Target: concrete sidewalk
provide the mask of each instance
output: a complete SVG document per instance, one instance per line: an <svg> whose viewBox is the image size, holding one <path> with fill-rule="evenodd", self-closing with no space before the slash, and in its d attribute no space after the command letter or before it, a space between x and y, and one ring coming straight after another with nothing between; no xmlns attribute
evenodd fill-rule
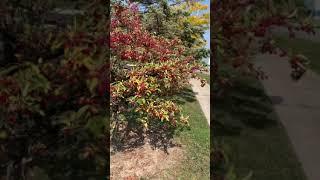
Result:
<svg viewBox="0 0 320 180"><path fill-rule="evenodd" d="M206 118L208 122L208 123L210 127L210 86L211 85L207 84L203 87L201 87L201 82L198 80L194 79L190 79L190 83L192 87L193 92L194 92L197 99Z"/></svg>
<svg viewBox="0 0 320 180"><path fill-rule="evenodd" d="M268 75L269 79L262 82L268 94L274 102L274 106L280 120L286 129L291 142L309 180L320 180L320 76L310 71L305 74L300 81L296 82L292 81L290 75L291 70L287 60L277 56L267 55L259 55L257 58L257 65L261 65L263 69Z"/></svg>

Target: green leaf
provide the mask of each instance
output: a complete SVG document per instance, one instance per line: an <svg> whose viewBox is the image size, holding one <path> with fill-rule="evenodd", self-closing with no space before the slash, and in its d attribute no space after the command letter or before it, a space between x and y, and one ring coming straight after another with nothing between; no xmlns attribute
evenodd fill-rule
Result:
<svg viewBox="0 0 320 180"><path fill-rule="evenodd" d="M45 112L41 110L38 111L41 116L45 116Z"/></svg>
<svg viewBox="0 0 320 180"><path fill-rule="evenodd" d="M84 58L82 62L84 66L90 70L91 70L95 67L94 66L92 62L92 58L91 57L87 57L85 58Z"/></svg>
<svg viewBox="0 0 320 180"><path fill-rule="evenodd" d="M72 116L73 115L76 113L72 111L67 111L63 113L59 116L59 118L58 122L64 124L68 126L70 126L72 121L73 121Z"/></svg>
<svg viewBox="0 0 320 180"><path fill-rule="evenodd" d="M60 48L63 44L64 43L58 40L55 42L54 42L50 49L52 50L50 51L58 50L56 49Z"/></svg>
<svg viewBox="0 0 320 180"><path fill-rule="evenodd" d="M21 66L17 65L14 65L9 67L3 68L1 68L0 75L1 76L3 76L11 72L12 71L13 71L19 68Z"/></svg>
<svg viewBox="0 0 320 180"><path fill-rule="evenodd" d="M98 84L98 79L96 78L92 78L94 79L87 80L86 82L89 89L92 95L93 94L96 92L94 91Z"/></svg>
<svg viewBox="0 0 320 180"><path fill-rule="evenodd" d="M34 103L34 98L29 98L31 99L25 99L31 103L27 103L29 104L29 107L28 108L33 112L38 112L41 116L45 116L45 112L42 110L41 109L39 104ZM28 98L30 96L27 96L24 98Z"/></svg>
<svg viewBox="0 0 320 180"><path fill-rule="evenodd" d="M50 180L49 176L48 175L43 169L36 166L35 166L28 175L32 177L30 177L28 178L35 180Z"/></svg>
<svg viewBox="0 0 320 180"><path fill-rule="evenodd" d="M234 169L232 166L227 173L225 177L226 179L231 180L236 180L237 178L236 173L235 175Z"/></svg>
<svg viewBox="0 0 320 180"><path fill-rule="evenodd" d="M0 133L0 139L4 139L3 140L7 139L8 134L7 133L5 130L1 130Z"/></svg>
<svg viewBox="0 0 320 180"><path fill-rule="evenodd" d="M79 119L83 116L86 111L90 108L90 105L86 105L82 107L81 107L76 114L76 117L75 115L74 120Z"/></svg>
<svg viewBox="0 0 320 180"><path fill-rule="evenodd" d="M96 116L92 118L88 120L88 121L85 127L87 129L96 137L98 137L102 134L104 133L104 129L107 121L107 117L101 116Z"/></svg>
<svg viewBox="0 0 320 180"><path fill-rule="evenodd" d="M144 98L141 98L137 100L137 103L140 105L142 105L146 102Z"/></svg>
<svg viewBox="0 0 320 180"><path fill-rule="evenodd" d="M288 14L288 18L292 18L296 16L297 14L297 9L295 9L289 16Z"/></svg>
<svg viewBox="0 0 320 180"><path fill-rule="evenodd" d="M248 175L241 179L244 180L250 180L252 178L253 174L251 171Z"/></svg>
<svg viewBox="0 0 320 180"><path fill-rule="evenodd" d="M22 94L23 98L24 97L27 95L29 91L28 92L30 85L30 83L27 83L23 89Z"/></svg>

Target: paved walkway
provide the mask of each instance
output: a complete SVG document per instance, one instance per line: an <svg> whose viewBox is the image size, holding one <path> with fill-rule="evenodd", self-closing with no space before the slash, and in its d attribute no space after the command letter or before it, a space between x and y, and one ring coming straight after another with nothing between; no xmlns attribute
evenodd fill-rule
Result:
<svg viewBox="0 0 320 180"><path fill-rule="evenodd" d="M261 55L257 57L257 64L262 66L264 71L268 73L269 79L262 82L269 96L273 99L275 104L274 106L280 120L286 129L299 159L309 180L320 180L320 76L309 70L300 81L296 82L292 81L290 77L290 67L287 61L276 56L266 55Z"/></svg>
<svg viewBox="0 0 320 180"><path fill-rule="evenodd" d="M210 88L209 84L207 84L203 87L201 87L201 84L199 80L191 79L190 81L192 88L192 89L195 93L195 95L198 101L205 116L208 122L208 123L210 127Z"/></svg>

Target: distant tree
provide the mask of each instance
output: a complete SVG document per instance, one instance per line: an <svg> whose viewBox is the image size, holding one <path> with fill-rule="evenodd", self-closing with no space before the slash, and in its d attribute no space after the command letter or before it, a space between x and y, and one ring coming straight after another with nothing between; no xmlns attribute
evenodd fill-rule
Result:
<svg viewBox="0 0 320 180"><path fill-rule="evenodd" d="M201 1L172 1L162 0L155 3L147 6L144 10L144 22L148 31L164 36L168 38L179 37L182 41L185 46L189 49L190 54L195 55L195 58L200 60L209 56L209 51L205 47L206 43L203 36L205 31L209 29L209 15L208 6L203 4Z"/></svg>

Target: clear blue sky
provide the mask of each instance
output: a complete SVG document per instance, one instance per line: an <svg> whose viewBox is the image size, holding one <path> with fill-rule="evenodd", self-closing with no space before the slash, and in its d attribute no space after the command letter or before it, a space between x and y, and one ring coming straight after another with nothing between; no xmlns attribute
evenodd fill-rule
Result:
<svg viewBox="0 0 320 180"><path fill-rule="evenodd" d="M209 49L210 49L210 29L206 31L204 35L204 37L207 42L206 48ZM208 10L210 13L210 0L206 0L203 2L209 6ZM210 56L209 58L204 61L209 65L210 65Z"/></svg>
<svg viewBox="0 0 320 180"><path fill-rule="evenodd" d="M207 48L210 49L210 30L207 30L204 36L207 42ZM206 0L203 2L209 6L208 12L209 11L210 13L210 0Z"/></svg>

